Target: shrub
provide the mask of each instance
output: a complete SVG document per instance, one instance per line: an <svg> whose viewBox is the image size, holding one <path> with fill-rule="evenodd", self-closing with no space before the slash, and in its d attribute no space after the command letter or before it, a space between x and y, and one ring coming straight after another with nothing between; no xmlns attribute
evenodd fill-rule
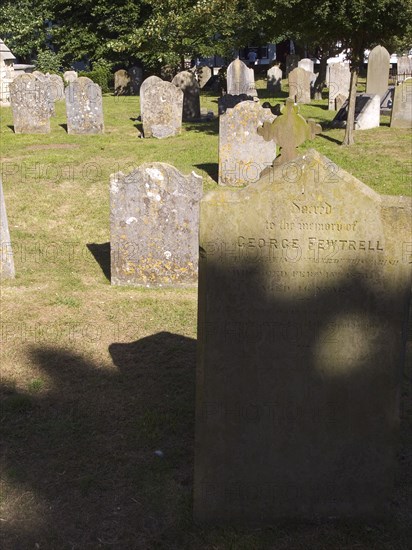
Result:
<svg viewBox="0 0 412 550"><path fill-rule="evenodd" d="M35 65L37 70L44 73L59 73L61 66L61 60L60 55L50 50L39 51Z"/></svg>

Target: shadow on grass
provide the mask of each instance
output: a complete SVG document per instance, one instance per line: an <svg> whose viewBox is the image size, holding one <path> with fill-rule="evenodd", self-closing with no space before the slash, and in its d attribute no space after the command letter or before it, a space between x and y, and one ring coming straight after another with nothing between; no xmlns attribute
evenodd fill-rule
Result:
<svg viewBox="0 0 412 550"><path fill-rule="evenodd" d="M208 135L215 135L219 134L219 117L216 117L211 120L207 120L198 122L188 122L184 123L184 127L187 131L199 133L204 133Z"/></svg>
<svg viewBox="0 0 412 550"><path fill-rule="evenodd" d="M195 340L179 335L163 332L129 343L113 343L108 348L114 364L105 368L88 360L87 356L59 346L32 346L29 358L47 380L47 392L21 391L9 386L2 385L2 415L5 447L3 481L7 487L7 519L3 524L3 548L13 549L28 548L156 548L159 537L169 536L170 548L179 548L172 543L177 519L181 527L190 523L193 459ZM98 327L89 327L82 335L90 340L89 345L93 346L94 337L98 338ZM127 338L126 331L114 326L114 333Z"/></svg>
<svg viewBox="0 0 412 550"><path fill-rule="evenodd" d="M109 242L99 244L95 243L88 243L87 247L102 270L103 274L110 283L111 279L111 271L110 248L110 241Z"/></svg>
<svg viewBox="0 0 412 550"><path fill-rule="evenodd" d="M7 126L13 133L17 133L15 131L14 125L7 125Z"/></svg>
<svg viewBox="0 0 412 550"><path fill-rule="evenodd" d="M322 138L336 144L341 145L342 145L342 141L332 137L326 134L322 133L321 133L317 135L319 136L318 137ZM323 129L332 129L332 127L330 126L325 125L325 128Z"/></svg>

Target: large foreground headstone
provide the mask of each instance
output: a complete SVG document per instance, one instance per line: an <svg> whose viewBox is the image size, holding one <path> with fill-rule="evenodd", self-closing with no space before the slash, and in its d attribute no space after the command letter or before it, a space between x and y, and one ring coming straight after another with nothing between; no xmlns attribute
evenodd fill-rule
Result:
<svg viewBox="0 0 412 550"><path fill-rule="evenodd" d="M311 99L311 73L299 67L291 71L288 76L289 90L289 97L294 99L296 103L302 103L306 104L310 103Z"/></svg>
<svg viewBox="0 0 412 550"><path fill-rule="evenodd" d="M98 134L104 132L104 127L102 103L102 94L100 86L87 77L79 77L68 85L65 90L67 118L67 128L69 134Z"/></svg>
<svg viewBox="0 0 412 550"><path fill-rule="evenodd" d="M271 123L275 118L270 109L263 108L258 102L250 101L245 101L238 104L232 109L228 109L225 114L221 115L219 121L219 184L237 186L246 184L259 179L260 174L264 168L271 166L276 156L276 145L274 141L265 141L263 137L258 134L258 128L263 126L265 122Z"/></svg>
<svg viewBox="0 0 412 550"><path fill-rule="evenodd" d="M406 337L405 325L411 288L412 251L412 199L381 196L312 149L288 164L279 166L256 183L240 190L221 188L206 195L201 202L199 279L198 348L194 491L194 516L200 522L249 524L270 523L279 518L309 519L384 516L392 487L396 464L400 385Z"/></svg>
<svg viewBox="0 0 412 550"><path fill-rule="evenodd" d="M231 95L238 95L245 94L251 96L257 96L256 86L255 85L253 69L248 68L247 65L238 58L231 62L227 69L227 93Z"/></svg>
<svg viewBox="0 0 412 550"><path fill-rule="evenodd" d="M1 176L0 179L0 280L8 278L14 278L15 274L14 262L7 219L6 209Z"/></svg>
<svg viewBox="0 0 412 550"><path fill-rule="evenodd" d="M32 74L22 74L14 79L9 85L10 97L10 101L13 113L14 133L50 133L50 113L51 115L49 92L46 82L42 81Z"/></svg>
<svg viewBox="0 0 412 550"><path fill-rule="evenodd" d="M394 97L390 125L391 127L410 128L412 127L412 78L408 78L395 87Z"/></svg>
<svg viewBox="0 0 412 550"><path fill-rule="evenodd" d="M183 121L200 120L200 88L194 74L189 71L180 71L173 79L171 83L181 89L184 95L183 104L183 112L182 117Z"/></svg>
<svg viewBox="0 0 412 550"><path fill-rule="evenodd" d="M165 138L177 135L181 133L183 101L183 92L173 84L165 81L161 81L152 85L145 89L144 96L143 132L145 138L153 137L158 138Z"/></svg>
<svg viewBox="0 0 412 550"><path fill-rule="evenodd" d="M347 99L349 96L351 74L350 73L350 67L348 63L342 62L332 63L329 67L329 82L328 86L329 90L329 97L328 106L329 110L339 110L336 100L339 95ZM342 101L340 97L339 102Z"/></svg>
<svg viewBox="0 0 412 550"><path fill-rule="evenodd" d="M390 68L390 54L383 46L377 46L372 49L369 55L367 72L366 93L369 94L377 94L382 99L386 92L388 87L389 74Z"/></svg>
<svg viewBox="0 0 412 550"><path fill-rule="evenodd" d="M192 285L197 284L199 204L202 194L202 178L194 173L186 177L172 166L162 163L144 164L127 175L120 172L111 175L110 199L111 205L110 223L111 229L111 283L115 285L174 286Z"/></svg>
<svg viewBox="0 0 412 550"><path fill-rule="evenodd" d="M146 93L146 91L153 85L158 83L163 82L162 79L155 75L152 75L145 79L142 83L140 87L140 117L143 122L144 104Z"/></svg>

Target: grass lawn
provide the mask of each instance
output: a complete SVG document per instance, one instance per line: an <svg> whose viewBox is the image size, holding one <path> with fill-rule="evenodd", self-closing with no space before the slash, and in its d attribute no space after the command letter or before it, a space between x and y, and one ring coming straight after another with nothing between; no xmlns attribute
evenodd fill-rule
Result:
<svg viewBox="0 0 412 550"><path fill-rule="evenodd" d="M146 161L169 162L185 173L194 170L204 177L204 191L217 187L218 121L185 124L181 136L164 140L138 139L136 116L139 112L139 97L104 97L105 134L100 136L69 136L65 129L65 107L59 102L49 135L15 135L10 127L13 123L10 108L0 109L0 145L2 176L16 269L16 280L1 282L1 396L2 460L0 516L3 550L136 549L272 549L281 550L406 549L410 543L412 443L410 433L412 415L410 371L406 372L402 406L403 421L396 494L392 505L393 517L383 524L357 524L341 522L302 524L279 523L266 529L223 529L194 526L191 518L197 290L146 289L109 286L109 174L119 170L126 172ZM343 130L326 129L335 112L328 111L325 99L301 108L301 113L320 122L325 128L315 141L304 144L302 151L312 146L381 194L412 195L412 139L410 130L389 129L389 117L382 117L381 128L356 133L354 147L342 148ZM204 93L201 104L217 113L217 97ZM262 81L257 84L262 101L281 104L285 98L268 98Z"/></svg>

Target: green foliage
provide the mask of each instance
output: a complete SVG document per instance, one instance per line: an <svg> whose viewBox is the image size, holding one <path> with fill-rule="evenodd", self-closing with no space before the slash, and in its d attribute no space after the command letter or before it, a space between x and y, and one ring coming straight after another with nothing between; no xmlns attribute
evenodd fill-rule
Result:
<svg viewBox="0 0 412 550"><path fill-rule="evenodd" d="M89 78L94 82L98 84L102 89L102 93L108 93L113 86L113 76L111 68L111 64L103 60L99 60L93 64L93 69L90 71L81 71L78 76L85 76Z"/></svg>
<svg viewBox="0 0 412 550"><path fill-rule="evenodd" d="M59 73L61 69L61 60L60 55L50 50L43 50L38 53L36 63L36 70L40 71L44 73Z"/></svg>

